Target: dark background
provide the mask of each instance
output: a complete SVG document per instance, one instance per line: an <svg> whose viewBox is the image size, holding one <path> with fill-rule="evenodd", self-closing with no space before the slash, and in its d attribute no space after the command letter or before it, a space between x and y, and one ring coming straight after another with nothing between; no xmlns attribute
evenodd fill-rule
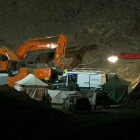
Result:
<svg viewBox="0 0 140 140"><path fill-rule="evenodd" d="M86 64L97 59L99 59L86 67L99 68L104 68L109 70L109 72L118 74L121 77L129 80L135 82L139 76L139 67L140 60L121 60L116 64L111 64L104 58L114 54L118 55L122 53L140 53L140 37L140 2L137 0L70 0L26 0L22 1L10 0L8 1L4 0L0 0L0 45L6 47L16 50L20 44L30 38L49 36L56 36L62 33L67 37L67 42L66 63L67 63L66 67L75 67L81 63ZM27 62L37 59L40 54L42 54L44 59L40 61L46 61L48 52L43 50L44 51L36 51L30 52L26 60ZM83 46L84 50L80 50ZM71 48L70 50L67 48Z"/></svg>

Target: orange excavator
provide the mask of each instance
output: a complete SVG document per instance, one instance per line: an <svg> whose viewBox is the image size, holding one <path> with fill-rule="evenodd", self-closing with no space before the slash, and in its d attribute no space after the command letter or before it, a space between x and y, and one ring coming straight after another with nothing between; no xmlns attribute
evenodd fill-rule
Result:
<svg viewBox="0 0 140 140"><path fill-rule="evenodd" d="M29 51L38 50L55 49L55 66L64 67L65 64L62 62L60 62L60 58L65 56L66 42L67 41L66 37L62 34L60 34L56 42L41 42L41 40L45 40L53 37L46 36L46 37L30 39L26 41L26 42L19 46L17 50L15 51L13 51L7 48L0 48L0 55L2 55L8 58L6 59L8 60L4 60L0 61L0 71L4 71L8 66L8 61L21 61L25 59L27 54Z"/></svg>
<svg viewBox="0 0 140 140"><path fill-rule="evenodd" d="M31 51L36 50L51 49L55 49L55 66L63 68L65 64L59 60L63 57L65 56L66 42L67 41L66 37L62 34L60 34L56 42L41 42L41 40L45 40L51 38L53 38L48 36L41 38L36 38L27 40L26 42L19 46L17 50L15 51L13 51L7 48L0 48L0 55L4 56L0 62L0 72L5 71L7 69L11 69L9 68L13 67L13 66L11 62L16 62L20 63L25 59L28 52Z"/></svg>
<svg viewBox="0 0 140 140"><path fill-rule="evenodd" d="M54 67L59 69L63 69L65 64L65 63L60 61L61 59L61 58L65 57L66 43L67 39L66 38L63 34L60 34L56 42L40 42L37 40L42 40L47 39L52 37L46 37L40 38L30 39L20 46L15 53L17 54L17 56L20 60L24 60L26 56L27 52L35 50L48 49L55 49L55 56L54 54L55 62ZM32 68L28 67L30 68L24 67L20 68L19 72L22 73L31 73L33 74L38 78L43 80L44 79L47 77L48 78L50 78L52 74L52 69L45 65L44 64L44 68Z"/></svg>
<svg viewBox="0 0 140 140"><path fill-rule="evenodd" d="M40 68L33 68L23 67L23 60L26 58L27 54L29 51L38 50L55 49L55 52L54 57L55 61L54 68L58 70L60 68L62 70L65 64L64 62L61 62L61 58L65 57L66 44L67 38L62 34L60 34L56 42L47 42L43 40L45 40L53 37L46 36L46 37L30 39L26 41L26 42L19 46L17 50L16 51L12 51L6 48L0 48L0 54L5 56L6 58L7 56L7 60L0 61L0 65L1 67L0 71L2 71L6 70L10 71L10 73L14 71L15 69L19 70L19 74L13 77L9 78L9 82L11 78L17 77L15 80L20 80L24 77L21 78L18 78L18 76L24 73L28 74L30 73L34 74L37 78L41 79L50 78L52 75L52 69L47 66L48 67ZM14 66L14 69L12 69L13 65L12 66L12 62L17 62L16 66ZM17 64L21 66L20 67L16 68ZM8 80L7 81L8 84Z"/></svg>

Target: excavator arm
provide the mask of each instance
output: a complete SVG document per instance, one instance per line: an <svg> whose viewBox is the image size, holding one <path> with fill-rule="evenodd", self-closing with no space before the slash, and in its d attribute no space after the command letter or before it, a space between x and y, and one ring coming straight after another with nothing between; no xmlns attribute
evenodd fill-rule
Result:
<svg viewBox="0 0 140 140"><path fill-rule="evenodd" d="M61 34L58 39L57 42L59 42L59 48L58 46L55 50L55 64L56 66L60 66L62 69L64 66L66 64L60 61L61 57L63 59L64 56L65 58L66 45L66 41L67 41L66 37Z"/></svg>
<svg viewBox="0 0 140 140"><path fill-rule="evenodd" d="M60 60L61 57L65 56L66 42L67 39L66 38L63 34L60 34L57 41L55 42L43 42L40 40L45 40L52 37L45 36L47 37L40 38L30 39L25 42L25 43L20 46L19 47L15 52L18 58L21 60L25 59L27 52L35 50L41 50L52 49L56 49L55 52L55 65L58 66L63 67L64 65L64 63L61 63Z"/></svg>

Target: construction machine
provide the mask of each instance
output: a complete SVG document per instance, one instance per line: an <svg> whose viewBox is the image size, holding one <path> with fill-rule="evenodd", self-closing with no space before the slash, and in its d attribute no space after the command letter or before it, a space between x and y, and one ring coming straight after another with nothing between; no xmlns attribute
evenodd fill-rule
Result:
<svg viewBox="0 0 140 140"><path fill-rule="evenodd" d="M19 48L15 51L13 51L7 48L0 48L0 55L1 55L5 56L6 60L4 60L0 61L0 72L7 71L10 75L14 72L13 71L19 70L21 66L22 67L26 65L23 62L24 59L26 58L27 54L29 51L38 50L55 49L55 53L54 58L55 56L55 62L54 67L56 67L63 68L65 64L64 62L61 62L61 58L65 57L66 43L67 39L66 38L63 34L60 34L56 42L49 42L43 41L50 38L53 38L53 36L49 37L50 36L47 36L40 38L29 39L24 43L18 47ZM37 77L42 79L45 77L44 72L45 73L50 73L50 69L46 69L46 67L45 66L43 70L41 67L41 70L34 68L36 69L35 75L41 72L42 74L40 75L44 75L44 76L37 76ZM27 72L28 70L28 68L22 68L21 69L20 72L25 71ZM47 74L49 75L51 74ZM49 77L51 76L47 76Z"/></svg>
<svg viewBox="0 0 140 140"><path fill-rule="evenodd" d="M1 68L0 71L6 71L10 76L15 76L15 74L13 75L13 71L18 70L18 74L26 73L27 74L31 73L35 75L38 78L42 80L43 80L46 78L50 79L49 78L51 77L55 79L54 77L57 76L57 72L64 67L65 63L61 61L63 59L60 59L65 57L66 45L67 38L62 34L60 34L56 42L49 42L43 41L50 38L52 38L53 37L46 36L46 37L30 39L21 45L20 45L16 51L12 51L6 48L0 48L0 54L5 56L6 58L6 60L0 61ZM45 65L40 67L40 65L38 64L34 64L35 67L31 67L30 65L25 65L23 62L23 61L26 57L28 52L30 51L37 50L45 50L47 49L55 49L54 60L55 60L53 69L52 67L51 69L47 64L43 64ZM13 80L16 81L21 80L21 76L23 78L21 75L18 79L18 76L16 72L16 79ZM8 81L10 80L11 82L10 78L8 78L7 83L9 83ZM16 62L16 65L13 65L13 62Z"/></svg>
<svg viewBox="0 0 140 140"><path fill-rule="evenodd" d="M50 78L52 76L53 78L53 73L55 76L55 72L59 70L57 69L63 69L65 64L64 62L61 62L61 58L65 57L66 43L67 39L66 38L63 34L60 34L56 42L42 42L38 40L44 40L53 37L48 37L48 36L41 38L30 39L20 46L16 51L17 56L20 60L24 60L26 57L27 52L35 50L50 49L55 49L54 59L55 59L54 67L52 68L51 68L46 64L43 65L43 66L39 64L31 64L26 67L23 67L19 69L19 73L31 73L35 75L38 78L42 80L44 80L46 78Z"/></svg>

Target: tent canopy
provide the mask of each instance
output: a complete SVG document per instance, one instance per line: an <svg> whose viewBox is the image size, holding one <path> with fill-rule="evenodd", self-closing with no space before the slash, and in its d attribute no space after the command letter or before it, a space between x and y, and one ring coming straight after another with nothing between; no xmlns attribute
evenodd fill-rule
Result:
<svg viewBox="0 0 140 140"><path fill-rule="evenodd" d="M38 86L49 86L47 84L43 82L35 76L33 74L29 74L29 75L22 79L16 82L14 82L18 85L33 86L31 85Z"/></svg>
<svg viewBox="0 0 140 140"><path fill-rule="evenodd" d="M52 103L61 104L62 104L64 98L65 98L70 94L74 94L78 91L69 91L55 90L48 90L48 92L52 98Z"/></svg>
<svg viewBox="0 0 140 140"><path fill-rule="evenodd" d="M16 75L17 76L7 78L7 83L10 87L14 88L15 82L16 82L23 79L24 78L29 74L26 73L20 73Z"/></svg>
<svg viewBox="0 0 140 140"><path fill-rule="evenodd" d="M128 94L128 87L130 84L130 82L128 82L121 78L116 75L114 76L108 81L104 84L102 86L103 91L108 94L111 99L117 103L121 102L124 97Z"/></svg>

